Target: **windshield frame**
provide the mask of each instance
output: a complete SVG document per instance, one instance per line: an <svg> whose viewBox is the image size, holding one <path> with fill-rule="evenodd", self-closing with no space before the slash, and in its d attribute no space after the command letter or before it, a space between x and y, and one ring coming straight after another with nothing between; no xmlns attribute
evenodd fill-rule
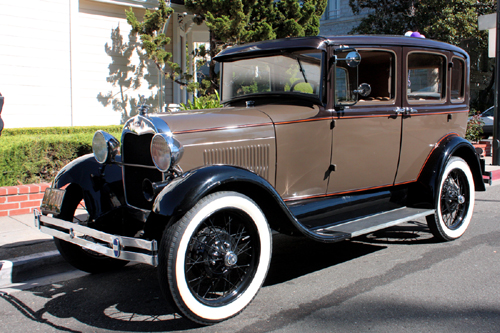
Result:
<svg viewBox="0 0 500 333"><path fill-rule="evenodd" d="M326 100L326 91L325 87L326 73L326 65L327 53L324 49L308 49L285 51L287 50L282 50L279 52L268 53L235 59L232 61L227 61L221 62L220 73L220 87L219 92L222 99L220 103L227 104L239 101L252 99L273 97L274 98L283 98L290 99L291 97L310 101L316 104L325 106ZM320 54L320 75L317 94L309 93L305 93L297 91L277 91L250 93L238 96L233 96L229 98L225 98L224 91L224 72L228 63L231 63L245 60L283 56L294 59L296 60L300 69L299 71L301 76L307 77L308 74L303 72L304 63L300 56L302 54L307 54L312 53Z"/></svg>

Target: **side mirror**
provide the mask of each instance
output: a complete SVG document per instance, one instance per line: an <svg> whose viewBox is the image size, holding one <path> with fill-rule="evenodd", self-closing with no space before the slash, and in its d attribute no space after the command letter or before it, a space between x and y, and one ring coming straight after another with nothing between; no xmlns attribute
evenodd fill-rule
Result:
<svg viewBox="0 0 500 333"><path fill-rule="evenodd" d="M369 94L370 96L371 90L372 90L370 85L367 83L363 83L358 86L358 88L354 92L364 97L367 97Z"/></svg>
<svg viewBox="0 0 500 333"><path fill-rule="evenodd" d="M356 51L352 51L348 53L345 59L346 63L349 67L355 68L356 67L360 64L361 60L361 58L360 54Z"/></svg>

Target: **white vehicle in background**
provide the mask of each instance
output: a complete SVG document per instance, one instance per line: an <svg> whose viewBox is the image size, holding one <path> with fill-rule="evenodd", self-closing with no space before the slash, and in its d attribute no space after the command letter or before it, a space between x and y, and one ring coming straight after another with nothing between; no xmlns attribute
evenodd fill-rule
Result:
<svg viewBox="0 0 500 333"><path fill-rule="evenodd" d="M481 114L481 118L484 123L483 128L483 136L486 138L493 135L493 130L494 110L494 105L483 112Z"/></svg>

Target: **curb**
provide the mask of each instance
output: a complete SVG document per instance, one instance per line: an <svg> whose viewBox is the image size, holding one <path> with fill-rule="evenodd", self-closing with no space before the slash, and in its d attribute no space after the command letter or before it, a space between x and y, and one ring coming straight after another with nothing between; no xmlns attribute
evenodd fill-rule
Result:
<svg viewBox="0 0 500 333"><path fill-rule="evenodd" d="M7 287L13 284L17 284L40 278L73 270L76 270L66 262L59 253L58 251L49 251L40 253L12 259L13 260L4 260L0 261L0 288Z"/></svg>

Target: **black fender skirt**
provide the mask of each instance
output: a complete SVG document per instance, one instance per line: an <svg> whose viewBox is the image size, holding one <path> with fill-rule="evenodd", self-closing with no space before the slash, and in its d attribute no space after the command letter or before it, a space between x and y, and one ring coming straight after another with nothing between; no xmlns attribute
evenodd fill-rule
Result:
<svg viewBox="0 0 500 333"><path fill-rule="evenodd" d="M468 164L474 178L475 191L486 191L485 187L478 155L470 142L463 138L455 134L449 134L442 139L430 155L419 177L418 181L426 195L431 198L431 202L435 202L438 195L439 187L439 181L446 165L452 156L462 157Z"/></svg>
<svg viewBox="0 0 500 333"><path fill-rule="evenodd" d="M63 188L68 185L74 187L75 185L79 186L83 193L88 212L93 219L97 219L102 216L124 205L125 202L124 197L122 179L122 171L121 167L115 164L109 164L103 166L97 162L92 154L87 154L72 161L61 169L55 178L52 187L57 188Z"/></svg>
<svg viewBox="0 0 500 333"><path fill-rule="evenodd" d="M173 180L157 195L153 207L153 212L156 216L161 215L162 225L167 226L178 220L186 213L204 196L217 191L236 191L247 195L261 207L271 227L275 230L289 234L304 235L319 241L330 242L332 237L318 234L303 226L290 211L281 197L269 182L256 174L240 167L223 165L213 165L192 170ZM155 218L156 223L160 220Z"/></svg>

